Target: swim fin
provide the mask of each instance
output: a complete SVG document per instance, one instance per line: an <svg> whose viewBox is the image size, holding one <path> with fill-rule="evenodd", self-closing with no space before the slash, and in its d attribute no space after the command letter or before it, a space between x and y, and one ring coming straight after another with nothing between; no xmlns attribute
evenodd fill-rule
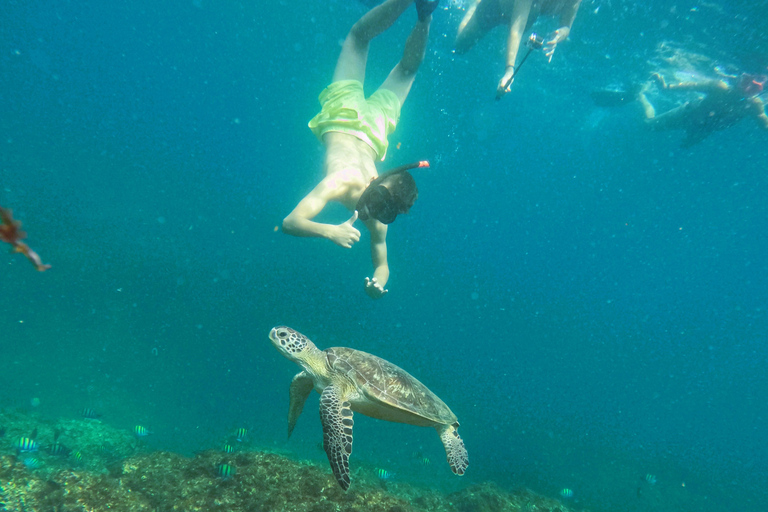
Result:
<svg viewBox="0 0 768 512"><path fill-rule="evenodd" d="M625 105L635 100L639 92L639 88L633 88L629 90L603 89L590 92L591 97L596 106L609 108L610 107L616 107Z"/></svg>

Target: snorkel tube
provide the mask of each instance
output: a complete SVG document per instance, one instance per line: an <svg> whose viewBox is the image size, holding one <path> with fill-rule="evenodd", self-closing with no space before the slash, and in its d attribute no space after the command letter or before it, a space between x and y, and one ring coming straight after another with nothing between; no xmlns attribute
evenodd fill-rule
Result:
<svg viewBox="0 0 768 512"><path fill-rule="evenodd" d="M430 165L428 161L424 160L425 161L419 161L397 167L383 173L376 179L379 179L385 176L412 169L417 168L429 167Z"/></svg>

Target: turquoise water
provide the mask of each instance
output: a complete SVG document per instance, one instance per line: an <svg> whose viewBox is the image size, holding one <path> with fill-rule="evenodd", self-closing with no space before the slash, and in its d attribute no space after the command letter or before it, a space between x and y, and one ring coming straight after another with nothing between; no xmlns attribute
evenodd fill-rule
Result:
<svg viewBox="0 0 768 512"><path fill-rule="evenodd" d="M675 56L696 54L758 72L766 66L765 3L680 4L584 1L569 41L559 47L550 66L534 53L504 101L493 101L504 35L497 29L465 57L451 54L451 41L463 13L456 3L436 13L428 54L407 102L384 168L429 158L431 171L415 171L421 195L409 216L398 218L389 233L390 294L374 303L361 290L371 266L366 238L348 252L323 241L291 238L273 230L321 176L322 149L305 125L318 109L317 96L330 79L341 40L365 7L351 2L173 2L6 1L0 9L0 203L24 223L31 245L53 269L40 274L19 255L2 256L0 407L35 409L42 417L77 417L84 406L100 411L104 421L128 429L140 423L154 432L147 444L188 454L215 445L239 426L248 426L253 443L304 459L323 460L316 397L311 397L290 441L285 441L288 385L297 368L278 354L266 339L271 326L285 323L310 336L320 348L343 345L374 353L405 368L436 392L458 414L471 465L461 480L451 474L434 431L356 417L353 465L365 463L391 471L400 479L450 492L489 479L511 490L524 485L551 497L570 487L575 505L593 510L758 510L765 501L768 327L766 135L747 120L687 150L680 149L681 133L645 131L637 104L610 111L594 107L588 93L595 88L644 80L652 70L671 65L661 42L676 49ZM409 13L371 47L366 88L373 91L397 61L414 14ZM322 218L341 223L347 212L332 208Z"/></svg>

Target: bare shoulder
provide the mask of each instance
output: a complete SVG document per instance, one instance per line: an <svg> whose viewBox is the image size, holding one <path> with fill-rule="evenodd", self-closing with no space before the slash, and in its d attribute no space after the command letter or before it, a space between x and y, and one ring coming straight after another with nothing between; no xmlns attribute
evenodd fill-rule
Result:
<svg viewBox="0 0 768 512"><path fill-rule="evenodd" d="M371 243L374 244L378 243L385 242L388 228L388 226L374 219L370 219L364 222L365 226L366 226L370 233L371 239Z"/></svg>

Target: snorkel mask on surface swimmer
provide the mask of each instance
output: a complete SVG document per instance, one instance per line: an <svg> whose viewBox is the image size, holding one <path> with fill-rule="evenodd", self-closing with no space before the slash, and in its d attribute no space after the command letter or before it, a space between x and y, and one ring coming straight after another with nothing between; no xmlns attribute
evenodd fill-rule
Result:
<svg viewBox="0 0 768 512"><path fill-rule="evenodd" d="M389 224L393 222L398 214L407 213L418 197L418 191L414 178L407 171L414 168L428 167L429 163L425 160L401 166L384 173L370 183L358 200L356 207L359 220L366 221L372 218L384 224Z"/></svg>

